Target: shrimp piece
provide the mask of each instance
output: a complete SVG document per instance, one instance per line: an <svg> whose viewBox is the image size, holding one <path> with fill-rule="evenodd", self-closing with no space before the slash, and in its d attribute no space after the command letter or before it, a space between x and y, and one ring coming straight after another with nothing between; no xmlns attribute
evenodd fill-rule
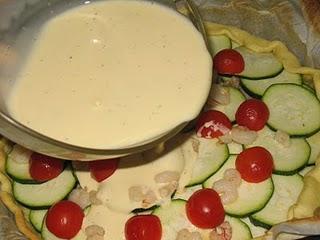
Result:
<svg viewBox="0 0 320 240"><path fill-rule="evenodd" d="M232 229L230 224L228 223L230 222L225 221L219 226L215 228L210 232L209 239L212 240L231 240L232 236Z"/></svg>
<svg viewBox="0 0 320 240"><path fill-rule="evenodd" d="M76 203L83 209L84 209L91 204L90 200L90 196L89 193L86 188L77 187L69 194L68 199L69 200Z"/></svg>
<svg viewBox="0 0 320 240"><path fill-rule="evenodd" d="M85 228L85 233L87 237L94 236L92 235L97 235L101 236L105 235L105 229L98 225L90 225Z"/></svg>
<svg viewBox="0 0 320 240"><path fill-rule="evenodd" d="M277 130L277 131L274 138L275 138L275 140L283 146L287 148L288 147L290 147L291 141L289 134L287 134L287 133L280 130Z"/></svg>
<svg viewBox="0 0 320 240"><path fill-rule="evenodd" d="M227 80L223 80L221 81L223 86L227 86L237 88L241 87L240 86L240 78L236 76L232 76L231 78Z"/></svg>
<svg viewBox="0 0 320 240"><path fill-rule="evenodd" d="M201 234L198 232L190 232L189 230L184 228L179 231L175 240L202 240Z"/></svg>
<svg viewBox="0 0 320 240"><path fill-rule="evenodd" d="M229 131L229 132L219 137L218 138L221 143L224 143L229 144L227 143L232 143L233 139L232 141L231 131Z"/></svg>
<svg viewBox="0 0 320 240"><path fill-rule="evenodd" d="M153 192L155 191L150 190L149 189L145 195L144 194L144 199L142 201L142 207L145 208L149 207L157 201L157 197L155 193Z"/></svg>
<svg viewBox="0 0 320 240"><path fill-rule="evenodd" d="M213 108L217 105L228 105L230 102L230 96L229 89L219 84L213 84L210 93L209 98L207 104L210 107L208 108L213 107Z"/></svg>
<svg viewBox="0 0 320 240"><path fill-rule="evenodd" d="M236 126L232 128L231 132L231 136L233 141L242 144L250 144L254 142L257 139L258 135L256 131L253 131L247 128L247 127L240 126Z"/></svg>
<svg viewBox="0 0 320 240"><path fill-rule="evenodd" d="M178 183L177 182L173 182L171 183L170 183L164 186L159 189L159 194L161 198L166 198L171 196L177 188Z"/></svg>
<svg viewBox="0 0 320 240"><path fill-rule="evenodd" d="M242 181L240 173L236 169L232 168L225 170L223 177L223 179L224 179L232 183L234 186L239 187L241 185L241 181Z"/></svg>
<svg viewBox="0 0 320 240"><path fill-rule="evenodd" d="M94 205L101 205L102 203L102 202L97 196L97 194L98 192L94 190L93 190L89 192L89 195L90 203Z"/></svg>
<svg viewBox="0 0 320 240"><path fill-rule="evenodd" d="M154 179L156 183L167 183L171 182L178 181L180 176L179 172L175 171L165 171L161 172L156 175L155 175Z"/></svg>
<svg viewBox="0 0 320 240"><path fill-rule="evenodd" d="M213 183L213 188L220 196L221 200L224 205L229 204L235 201L238 197L238 192L236 186L231 182L224 179L221 179Z"/></svg>
<svg viewBox="0 0 320 240"><path fill-rule="evenodd" d="M145 194L143 188L143 186L131 186L128 191L129 197L130 200L135 202L139 202L143 200Z"/></svg>

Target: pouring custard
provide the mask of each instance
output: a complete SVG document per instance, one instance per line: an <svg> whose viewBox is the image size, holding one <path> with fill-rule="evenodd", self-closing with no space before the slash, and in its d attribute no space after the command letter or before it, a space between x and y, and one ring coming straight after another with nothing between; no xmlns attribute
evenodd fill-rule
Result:
<svg viewBox="0 0 320 240"><path fill-rule="evenodd" d="M211 82L211 58L201 35L188 19L171 9L155 3L142 1L111 0L91 3L70 9L50 19L41 29L24 64L19 73L8 101L8 108L12 117L26 126L52 138L78 146L105 149L112 149L129 147L146 142L168 132L175 127L196 117L206 100Z"/></svg>

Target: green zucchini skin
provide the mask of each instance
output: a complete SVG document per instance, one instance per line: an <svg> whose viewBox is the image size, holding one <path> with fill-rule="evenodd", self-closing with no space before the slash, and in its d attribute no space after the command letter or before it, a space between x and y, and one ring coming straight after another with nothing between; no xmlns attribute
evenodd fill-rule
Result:
<svg viewBox="0 0 320 240"><path fill-rule="evenodd" d="M262 100L267 106L269 110L269 118L267 123L272 129L279 130L287 133L291 136L303 137L304 136L310 136L320 130L320 101L315 95L301 85L289 83L285 83L281 84L276 84L269 87L265 92L262 98Z"/></svg>
<svg viewBox="0 0 320 240"><path fill-rule="evenodd" d="M67 166L61 174L57 177L46 182L38 184L24 184L17 182L13 181L13 194L16 200L26 207L33 209L41 209L48 208L55 203L66 198L76 185L77 182L73 174L70 166Z"/></svg>
<svg viewBox="0 0 320 240"><path fill-rule="evenodd" d="M250 219L255 225L263 227L268 229L272 227L272 226L281 222L287 221L287 214L290 206L296 203L298 197L303 187L303 177L298 174L288 176L274 175L272 176L274 184L274 191L273 195L270 200L264 208L250 216Z"/></svg>

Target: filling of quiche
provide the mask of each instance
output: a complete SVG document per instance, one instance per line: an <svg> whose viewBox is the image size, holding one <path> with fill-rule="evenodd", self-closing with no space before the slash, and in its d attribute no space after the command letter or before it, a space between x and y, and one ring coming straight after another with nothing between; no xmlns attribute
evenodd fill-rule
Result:
<svg viewBox="0 0 320 240"><path fill-rule="evenodd" d="M209 23L206 26L209 34L217 80L213 87L204 110L197 119L195 127L158 148L143 153L117 159L88 162L69 162L44 156L15 145L7 152L8 156L3 165L1 200L16 214L18 228L29 238L58 239L159 239L178 240L251 239L272 233L276 235L291 228L301 234L316 233L319 213L319 200L315 192L320 189L319 168L316 163L320 152L320 104L317 89L320 74L318 70L300 67L296 58L279 42L270 42L256 38L236 28ZM306 74L313 75L313 83L303 81ZM23 219L20 208L24 209L29 213ZM295 219L312 218L308 221ZM10 184L5 177L9 176ZM283 239L287 236L280 234Z"/></svg>

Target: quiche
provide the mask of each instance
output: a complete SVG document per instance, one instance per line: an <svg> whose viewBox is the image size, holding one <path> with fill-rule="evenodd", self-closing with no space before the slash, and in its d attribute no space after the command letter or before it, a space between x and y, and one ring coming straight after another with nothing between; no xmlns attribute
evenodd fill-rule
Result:
<svg viewBox="0 0 320 240"><path fill-rule="evenodd" d="M152 216L160 221L161 239L175 240L190 239L272 239L278 236L281 239L292 239L297 236L283 234L283 232L301 234L299 235L319 234L320 198L315 192L320 191L320 101L320 70L301 66L297 58L279 41L268 41L254 36L235 27L208 22L205 25L213 58L217 61L219 55L224 52L240 55L244 65L240 71L232 72L217 69L216 79L206 105L195 126L156 149L115 160L113 171L101 178L98 171L94 171L94 164L82 162L62 162L62 168L58 175L40 182L36 180L31 172L32 159L36 158L42 160L47 158L4 139L1 140L0 173L1 190L0 195L1 200L14 215L18 230L30 239L60 239L54 231L49 219L50 211L61 202L67 199L81 209L83 220L79 229L72 239L125 239L130 221L138 216ZM272 159L272 172L266 173L262 179L254 180L245 177L240 160L242 155L253 149L265 149ZM267 107L269 116L260 129L252 129L240 123L239 112L243 104L253 99ZM197 202L201 194L206 194L216 201L213 223L206 224L198 221L201 217L193 217L192 202ZM217 128L206 118L216 113L228 122ZM103 161L110 169L110 160ZM97 168L103 169L103 164Z"/></svg>

